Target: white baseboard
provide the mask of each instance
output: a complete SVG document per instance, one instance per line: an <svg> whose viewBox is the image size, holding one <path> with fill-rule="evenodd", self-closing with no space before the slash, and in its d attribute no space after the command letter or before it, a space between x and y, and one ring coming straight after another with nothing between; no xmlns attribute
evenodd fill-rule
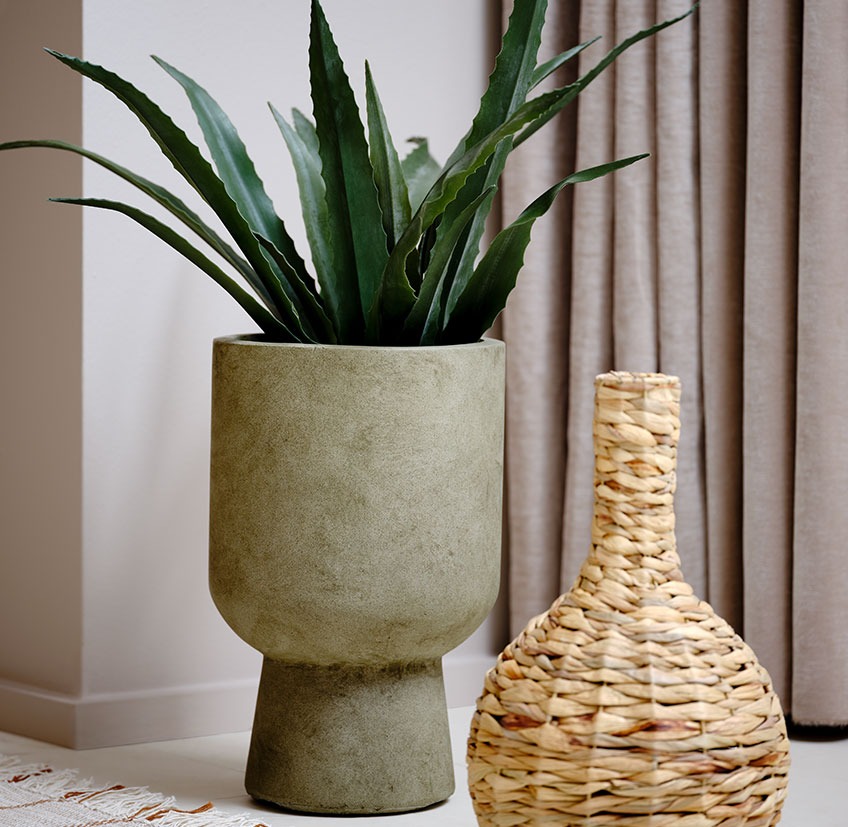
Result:
<svg viewBox="0 0 848 827"><path fill-rule="evenodd" d="M67 747L74 747L75 713L73 702L69 696L42 690L29 686L0 680L0 730Z"/></svg>
<svg viewBox="0 0 848 827"><path fill-rule="evenodd" d="M0 730L75 749L86 749L211 735L248 730L251 726L259 676L254 680L237 681L224 684L195 685L166 689L84 696L64 695L17 683L0 681ZM446 655L443 665L448 708L466 707L474 704L482 689L485 674L495 661L489 655Z"/></svg>
<svg viewBox="0 0 848 827"><path fill-rule="evenodd" d="M166 689L75 697L45 691L34 687L8 682L0 682L0 730L76 749L85 749L193 737L246 730L251 727L258 682L258 679L223 684L197 685Z"/></svg>

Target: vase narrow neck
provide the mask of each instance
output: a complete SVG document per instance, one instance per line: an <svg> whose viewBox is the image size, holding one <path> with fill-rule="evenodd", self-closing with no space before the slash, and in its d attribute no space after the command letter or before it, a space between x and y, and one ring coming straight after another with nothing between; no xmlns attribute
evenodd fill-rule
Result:
<svg viewBox="0 0 848 827"><path fill-rule="evenodd" d="M594 507L592 534L592 550L581 574L584 589L595 591L593 583L602 578L617 580L625 587L654 585L681 578L675 540L674 494L676 483L676 459L680 425L679 420L680 385L678 379L660 374L640 374L615 372L598 376L595 383L594 439L595 460Z"/></svg>

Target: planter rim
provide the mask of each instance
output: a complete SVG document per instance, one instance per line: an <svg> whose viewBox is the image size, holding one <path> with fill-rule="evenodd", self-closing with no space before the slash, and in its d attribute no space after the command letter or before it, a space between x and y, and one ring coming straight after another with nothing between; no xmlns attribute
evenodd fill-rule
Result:
<svg viewBox="0 0 848 827"><path fill-rule="evenodd" d="M483 337L475 342L450 345L417 346L383 345L352 345L321 343L302 343L266 341L263 334L240 334L218 337L212 341L217 344L234 344L246 346L291 348L309 350L323 349L339 351L360 351L373 352L378 351L395 352L442 352L456 350L478 349L484 347L499 346L503 344L501 340L490 337Z"/></svg>

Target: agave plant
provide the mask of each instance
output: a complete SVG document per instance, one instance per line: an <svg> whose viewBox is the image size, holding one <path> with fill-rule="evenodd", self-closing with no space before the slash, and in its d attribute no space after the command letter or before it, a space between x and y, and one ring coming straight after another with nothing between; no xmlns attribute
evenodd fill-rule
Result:
<svg viewBox="0 0 848 827"><path fill-rule="evenodd" d="M402 161L391 137L370 68L365 66L367 136L348 78L319 0L311 0L309 63L313 119L294 109L291 122L270 107L294 162L314 277L275 209L232 122L210 95L192 79L157 57L153 59L185 89L215 167L154 102L114 72L77 58L46 50L64 64L108 89L137 116L175 168L216 214L233 243L222 237L173 193L122 166L82 147L55 140L27 140L0 144L0 148L45 147L74 152L105 167L145 193L186 226L245 283L240 283L182 235L142 210L121 202L94 198L57 198L52 200L116 211L127 215L185 256L226 290L272 341L382 345L437 345L476 341L504 307L518 276L534 222L547 212L564 186L600 177L646 156L638 155L579 171L552 185L496 236L481 257L480 248L484 225L509 153L558 114L626 49L691 13L666 21L633 35L607 53L594 68L569 85L529 97L543 80L595 41L587 41L537 66L547 0L515 0L501 49L473 123L443 167L433 159L423 138Z"/></svg>

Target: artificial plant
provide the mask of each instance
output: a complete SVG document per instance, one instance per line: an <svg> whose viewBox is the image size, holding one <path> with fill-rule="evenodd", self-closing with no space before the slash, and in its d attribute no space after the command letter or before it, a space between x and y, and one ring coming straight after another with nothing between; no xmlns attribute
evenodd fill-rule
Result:
<svg viewBox="0 0 848 827"><path fill-rule="evenodd" d="M436 345L475 342L501 312L518 276L534 222L547 212L564 186L597 178L646 156L638 155L579 171L552 185L496 236L480 256L484 225L509 153L551 120L626 49L688 15L660 23L625 39L573 83L532 96L539 83L598 39L587 41L539 65L537 59L548 0L515 0L500 52L472 126L441 168L422 139L402 161L392 139L369 65L365 67L366 131L339 53L319 0L311 0L309 63L313 118L294 109L290 122L271 107L295 167L314 277L279 217L232 122L210 95L192 79L157 57L153 59L184 88L203 133L213 164L157 104L115 73L78 58L46 50L64 64L108 89L140 119L169 161L217 216L231 239L225 240L174 193L85 148L52 139L0 143L0 150L27 147L47 147L74 152L112 171L156 201L205 243L206 253L174 229L138 208L116 201L93 198L58 198L52 200L117 211L130 217L185 256L226 290L272 341L383 345ZM219 265L229 265L236 279Z"/></svg>

